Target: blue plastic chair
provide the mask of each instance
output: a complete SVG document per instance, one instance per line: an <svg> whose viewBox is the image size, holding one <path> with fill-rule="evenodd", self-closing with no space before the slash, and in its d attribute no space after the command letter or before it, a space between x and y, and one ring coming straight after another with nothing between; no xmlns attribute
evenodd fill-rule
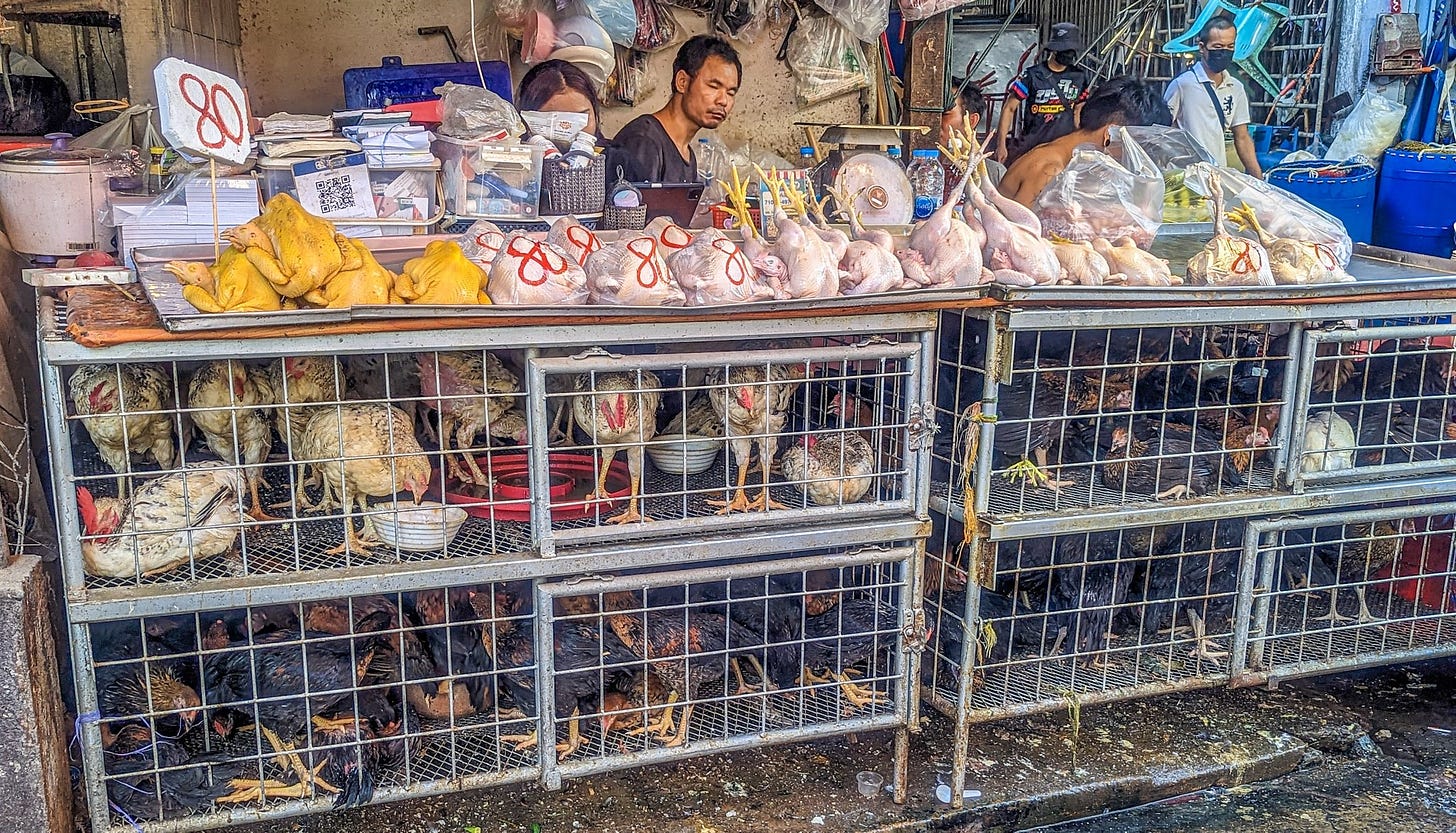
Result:
<svg viewBox="0 0 1456 833"><path fill-rule="evenodd" d="M1282 21L1290 15L1290 9L1286 6L1271 2L1261 2L1254 5L1241 8L1236 12L1234 20L1237 31L1235 40L1234 61L1253 81L1261 86L1272 96L1276 98L1280 95L1280 87L1271 74L1258 60L1260 54L1271 39Z"/></svg>
<svg viewBox="0 0 1456 833"><path fill-rule="evenodd" d="M1189 54L1198 52L1197 37L1204 26L1214 17L1223 13L1227 17L1235 17L1240 10L1240 6L1227 0L1212 0L1203 7L1188 29L1182 34L1166 43L1162 51L1167 54Z"/></svg>

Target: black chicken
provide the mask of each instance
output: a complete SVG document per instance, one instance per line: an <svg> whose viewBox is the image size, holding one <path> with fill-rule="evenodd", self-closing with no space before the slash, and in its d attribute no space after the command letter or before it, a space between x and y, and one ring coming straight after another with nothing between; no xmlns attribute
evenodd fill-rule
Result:
<svg viewBox="0 0 1456 833"><path fill-rule="evenodd" d="M1074 653L1095 667L1100 666L1111 635L1111 627L1117 610L1126 600L1135 575L1166 532L1154 528L1140 528L1132 530L1061 536L1057 541L1047 611L1058 615L1048 619L1047 628L1066 627Z"/></svg>
<svg viewBox="0 0 1456 833"><path fill-rule="evenodd" d="M472 600L480 591L465 586L447 590L431 590L405 594L403 600L410 622L416 626L426 649L427 662L406 652L406 659L412 659L405 668L408 700L423 718L450 720L488 711L495 700L489 673L492 669L491 656L487 650L480 618Z"/></svg>
<svg viewBox="0 0 1456 833"><path fill-rule="evenodd" d="M1167 431L1146 440L1140 439L1131 428L1119 426L1112 429L1110 449L1101 460L1100 474L1103 484L1124 494L1152 494L1158 499L1179 498L1206 494L1216 485L1220 466L1209 454L1197 452L1189 440Z"/></svg>
<svg viewBox="0 0 1456 833"><path fill-rule="evenodd" d="M1161 528L1147 568L1135 583L1132 594L1145 602L1131 618L1141 618L1135 625L1146 638L1165 626L1176 629L1180 611L1187 614L1196 642L1189 656L1216 662L1228 654L1206 637L1205 622L1232 614L1245 528L1243 520L1234 520L1192 523Z"/></svg>
<svg viewBox="0 0 1456 833"><path fill-rule="evenodd" d="M1012 597L979 586L979 617L973 632L976 653L972 659L978 671L988 663L1004 663L1009 659L1013 648L1027 648L1042 656L1056 653L1066 635L1066 629L1057 616L1027 607ZM933 618L932 637L934 648L931 662L922 662L921 675L923 684L955 685L960 676L966 636L964 624L966 589L947 590L940 598L940 615ZM1053 619L1057 620L1053 628L1047 627Z"/></svg>
<svg viewBox="0 0 1456 833"><path fill-rule="evenodd" d="M103 746L109 747L116 733L130 724L140 723L167 739L178 739L193 726L199 717L202 701L196 688L198 682L195 663L183 657L195 651L193 631L186 626L191 617L166 617L144 621L132 620L92 625L91 632L96 662L95 673Z"/></svg>
<svg viewBox="0 0 1456 833"><path fill-rule="evenodd" d="M851 708L860 709L884 703L884 695L872 687L859 686L851 677L863 673L856 667L867 663L870 673L884 676L888 669L888 654L898 636L899 622L897 611L871 595L848 595L835 607L822 615L806 617L804 621L803 652L794 675L802 673L804 681L810 684L836 683ZM793 677L784 680L782 676L773 682L782 687L792 685ZM826 677L814 672L825 669Z"/></svg>
<svg viewBox="0 0 1456 833"><path fill-rule="evenodd" d="M107 795L112 805L134 820L140 821L160 819L166 816L205 812L216 802L223 801L232 788L230 782L241 774L242 764L228 762L227 753L217 751L194 754L173 740L156 736L143 725L131 723L117 733L106 757Z"/></svg>
<svg viewBox="0 0 1456 833"><path fill-rule="evenodd" d="M348 709L316 720L313 729L313 754L310 761L314 767L323 766L319 774L323 781L340 787L333 806L337 808L360 806L371 801L379 774L402 766L408 756L408 746L415 740L404 730L400 712L391 701L388 689L372 688L359 691Z"/></svg>

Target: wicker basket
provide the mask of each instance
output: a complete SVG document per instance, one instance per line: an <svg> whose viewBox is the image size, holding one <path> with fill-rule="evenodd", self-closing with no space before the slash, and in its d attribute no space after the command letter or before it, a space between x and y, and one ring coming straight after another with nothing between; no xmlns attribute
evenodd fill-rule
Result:
<svg viewBox="0 0 1456 833"><path fill-rule="evenodd" d="M646 227L646 206L640 206L629 208L620 208L608 205L602 208L602 218L599 224L600 230L640 230Z"/></svg>
<svg viewBox="0 0 1456 833"><path fill-rule="evenodd" d="M606 163L604 154L595 154L587 167L578 169L569 168L552 162L543 165L542 176L541 215L556 216L582 214L594 214L602 210L605 199L605 175Z"/></svg>

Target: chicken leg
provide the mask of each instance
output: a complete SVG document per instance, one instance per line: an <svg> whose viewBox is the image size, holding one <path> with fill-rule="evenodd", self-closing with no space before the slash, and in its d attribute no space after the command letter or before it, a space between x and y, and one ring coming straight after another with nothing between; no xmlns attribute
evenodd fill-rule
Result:
<svg viewBox="0 0 1456 833"><path fill-rule="evenodd" d="M652 733L660 740L666 740L674 736L675 732L674 728L673 711L678 698L677 691L670 691L660 717L654 721L646 722L641 726L627 733L632 736Z"/></svg>
<svg viewBox="0 0 1456 833"><path fill-rule="evenodd" d="M1203 620L1195 610L1188 608L1187 613L1194 633L1195 645L1188 655L1203 660L1207 660L1218 664L1220 659L1228 657L1228 653L1206 636L1205 624Z"/></svg>
<svg viewBox="0 0 1456 833"><path fill-rule="evenodd" d="M1354 620L1354 618L1344 616L1339 613L1337 605L1338 599L1338 589L1331 589L1329 611L1326 615L1321 616L1309 617L1313 620L1318 621L1328 621L1333 625Z"/></svg>
<svg viewBox="0 0 1456 833"><path fill-rule="evenodd" d="M666 741L664 745L669 748L682 746L687 740L690 719L695 704L689 702L683 708L678 724L676 734Z"/></svg>
<svg viewBox="0 0 1456 833"><path fill-rule="evenodd" d="M730 444L738 471L735 491L731 501L707 500L708 505L721 507L717 514L730 514L734 512L745 512L750 510L751 506L746 496L745 488L748 471L749 458L751 454L751 440L746 438L730 437Z"/></svg>
<svg viewBox="0 0 1456 833"><path fill-rule="evenodd" d="M604 521L609 524L621 524L633 522L647 522L653 519L641 513L638 508L642 474L645 464L643 446L633 445L628 448L627 455L630 479L630 494L628 508L623 512ZM605 482L606 465L603 465L603 472L598 488L599 492L604 490Z"/></svg>
<svg viewBox="0 0 1456 833"><path fill-rule="evenodd" d="M261 478L261 473L250 471L247 475L248 486L250 492L251 508L246 514L254 520L260 522L277 521L282 519L267 512L259 494L258 482Z"/></svg>
<svg viewBox="0 0 1456 833"><path fill-rule="evenodd" d="M1356 586L1355 589L1359 603L1359 612L1356 619L1360 624L1370 624L1384 621L1372 613L1367 605L1366 590L1365 586Z"/></svg>
<svg viewBox="0 0 1456 833"><path fill-rule="evenodd" d="M368 513L367 497L362 493L357 496L360 511L364 518L360 535L356 535L353 526L353 519L347 513L348 508L352 508L355 497L349 494L347 485L345 485L342 506L346 508L346 513L344 518L345 538L341 544L327 551L329 555L343 554L351 550L367 553L375 546L382 544L375 532L371 517Z"/></svg>

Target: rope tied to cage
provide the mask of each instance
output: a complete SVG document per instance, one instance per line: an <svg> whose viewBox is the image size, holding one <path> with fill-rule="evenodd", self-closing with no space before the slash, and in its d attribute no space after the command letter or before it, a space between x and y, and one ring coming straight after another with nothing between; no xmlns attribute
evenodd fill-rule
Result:
<svg viewBox="0 0 1456 833"><path fill-rule="evenodd" d="M962 458L963 496L963 512L964 516L962 546L969 545L971 541L971 531L974 519L975 495L974 475L975 463L979 451L980 435L979 426L988 423L993 424L997 422L997 416L984 414L982 402L974 402L962 414L961 418L963 425L965 451Z"/></svg>

